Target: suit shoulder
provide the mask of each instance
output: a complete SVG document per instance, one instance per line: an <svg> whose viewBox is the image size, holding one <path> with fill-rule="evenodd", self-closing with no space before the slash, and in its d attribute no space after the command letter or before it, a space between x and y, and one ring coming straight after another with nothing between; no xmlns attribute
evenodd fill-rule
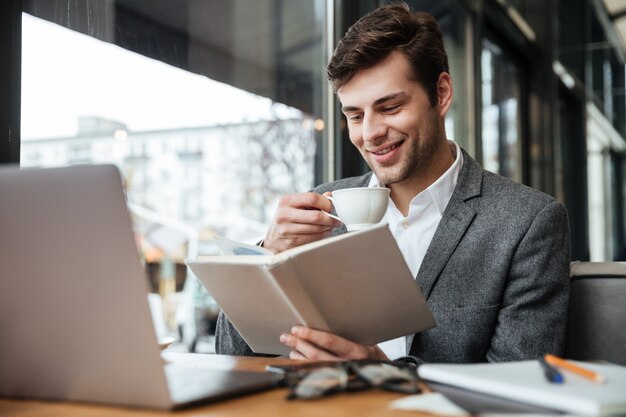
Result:
<svg viewBox="0 0 626 417"><path fill-rule="evenodd" d="M489 171L484 171L482 192L483 196L501 200L514 200L520 203L528 203L532 202L542 206L557 200L551 195L530 187Z"/></svg>
<svg viewBox="0 0 626 417"><path fill-rule="evenodd" d="M520 220L524 218L533 219L541 213L562 221L567 221L567 212L565 206L552 196L543 192L488 171L484 171L481 198L473 202L466 202L479 211L490 216L497 216L510 219L514 217Z"/></svg>
<svg viewBox="0 0 626 417"><path fill-rule="evenodd" d="M311 191L321 194L328 191L332 191L341 189L359 187L366 187L369 183L372 174L373 173L369 172L360 176L346 178L323 184L317 186Z"/></svg>

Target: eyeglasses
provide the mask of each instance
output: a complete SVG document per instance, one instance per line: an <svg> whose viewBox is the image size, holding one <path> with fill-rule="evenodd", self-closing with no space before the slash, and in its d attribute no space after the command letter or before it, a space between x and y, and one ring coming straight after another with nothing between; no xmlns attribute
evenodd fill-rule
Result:
<svg viewBox="0 0 626 417"><path fill-rule="evenodd" d="M281 372L283 376L281 385L290 388L289 399L314 399L345 391L349 392L375 388L391 391L412 394L420 392L419 379L414 368L407 364L403 364L386 361L366 360L297 365L296 366L270 367L270 370Z"/></svg>

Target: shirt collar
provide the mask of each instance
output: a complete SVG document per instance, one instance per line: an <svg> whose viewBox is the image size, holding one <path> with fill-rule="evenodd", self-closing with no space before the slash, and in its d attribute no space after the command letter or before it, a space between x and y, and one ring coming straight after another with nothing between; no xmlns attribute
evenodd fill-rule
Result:
<svg viewBox="0 0 626 417"><path fill-rule="evenodd" d="M429 187L413 198L411 205L424 194L429 195L432 200L435 204L440 214L442 215L454 191L463 162L463 158L461 150L457 143L452 141L447 141L450 147L456 155L455 160L451 166L432 184ZM367 187L376 187L383 186L373 172Z"/></svg>

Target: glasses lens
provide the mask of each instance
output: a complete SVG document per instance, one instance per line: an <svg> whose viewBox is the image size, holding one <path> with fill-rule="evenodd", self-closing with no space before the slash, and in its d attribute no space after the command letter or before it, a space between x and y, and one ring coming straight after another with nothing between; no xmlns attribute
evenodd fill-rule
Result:
<svg viewBox="0 0 626 417"><path fill-rule="evenodd" d="M348 375L345 369L338 367L324 367L306 373L303 377L292 390L289 398L309 399L313 399L321 397L328 394L344 390L347 386L348 382Z"/></svg>
<svg viewBox="0 0 626 417"><path fill-rule="evenodd" d="M377 364L368 364L356 367L355 371L358 376L368 382L371 386L389 390L407 393L415 393L420 392L417 375L415 372L405 368L400 368L391 364L383 363Z"/></svg>

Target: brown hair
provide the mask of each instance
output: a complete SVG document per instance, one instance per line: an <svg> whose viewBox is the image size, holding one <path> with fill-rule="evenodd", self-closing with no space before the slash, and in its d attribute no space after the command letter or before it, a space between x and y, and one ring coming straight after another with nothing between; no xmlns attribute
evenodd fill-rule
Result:
<svg viewBox="0 0 626 417"><path fill-rule="evenodd" d="M441 31L432 15L424 12L415 13L404 3L381 6L361 18L349 29L337 46L327 67L327 75L335 92L349 81L360 70L374 66L386 58L392 51L397 50L403 53L410 63L414 79L422 84L428 94L432 106L437 102L437 83L441 72L449 72L447 55L444 46Z"/></svg>

